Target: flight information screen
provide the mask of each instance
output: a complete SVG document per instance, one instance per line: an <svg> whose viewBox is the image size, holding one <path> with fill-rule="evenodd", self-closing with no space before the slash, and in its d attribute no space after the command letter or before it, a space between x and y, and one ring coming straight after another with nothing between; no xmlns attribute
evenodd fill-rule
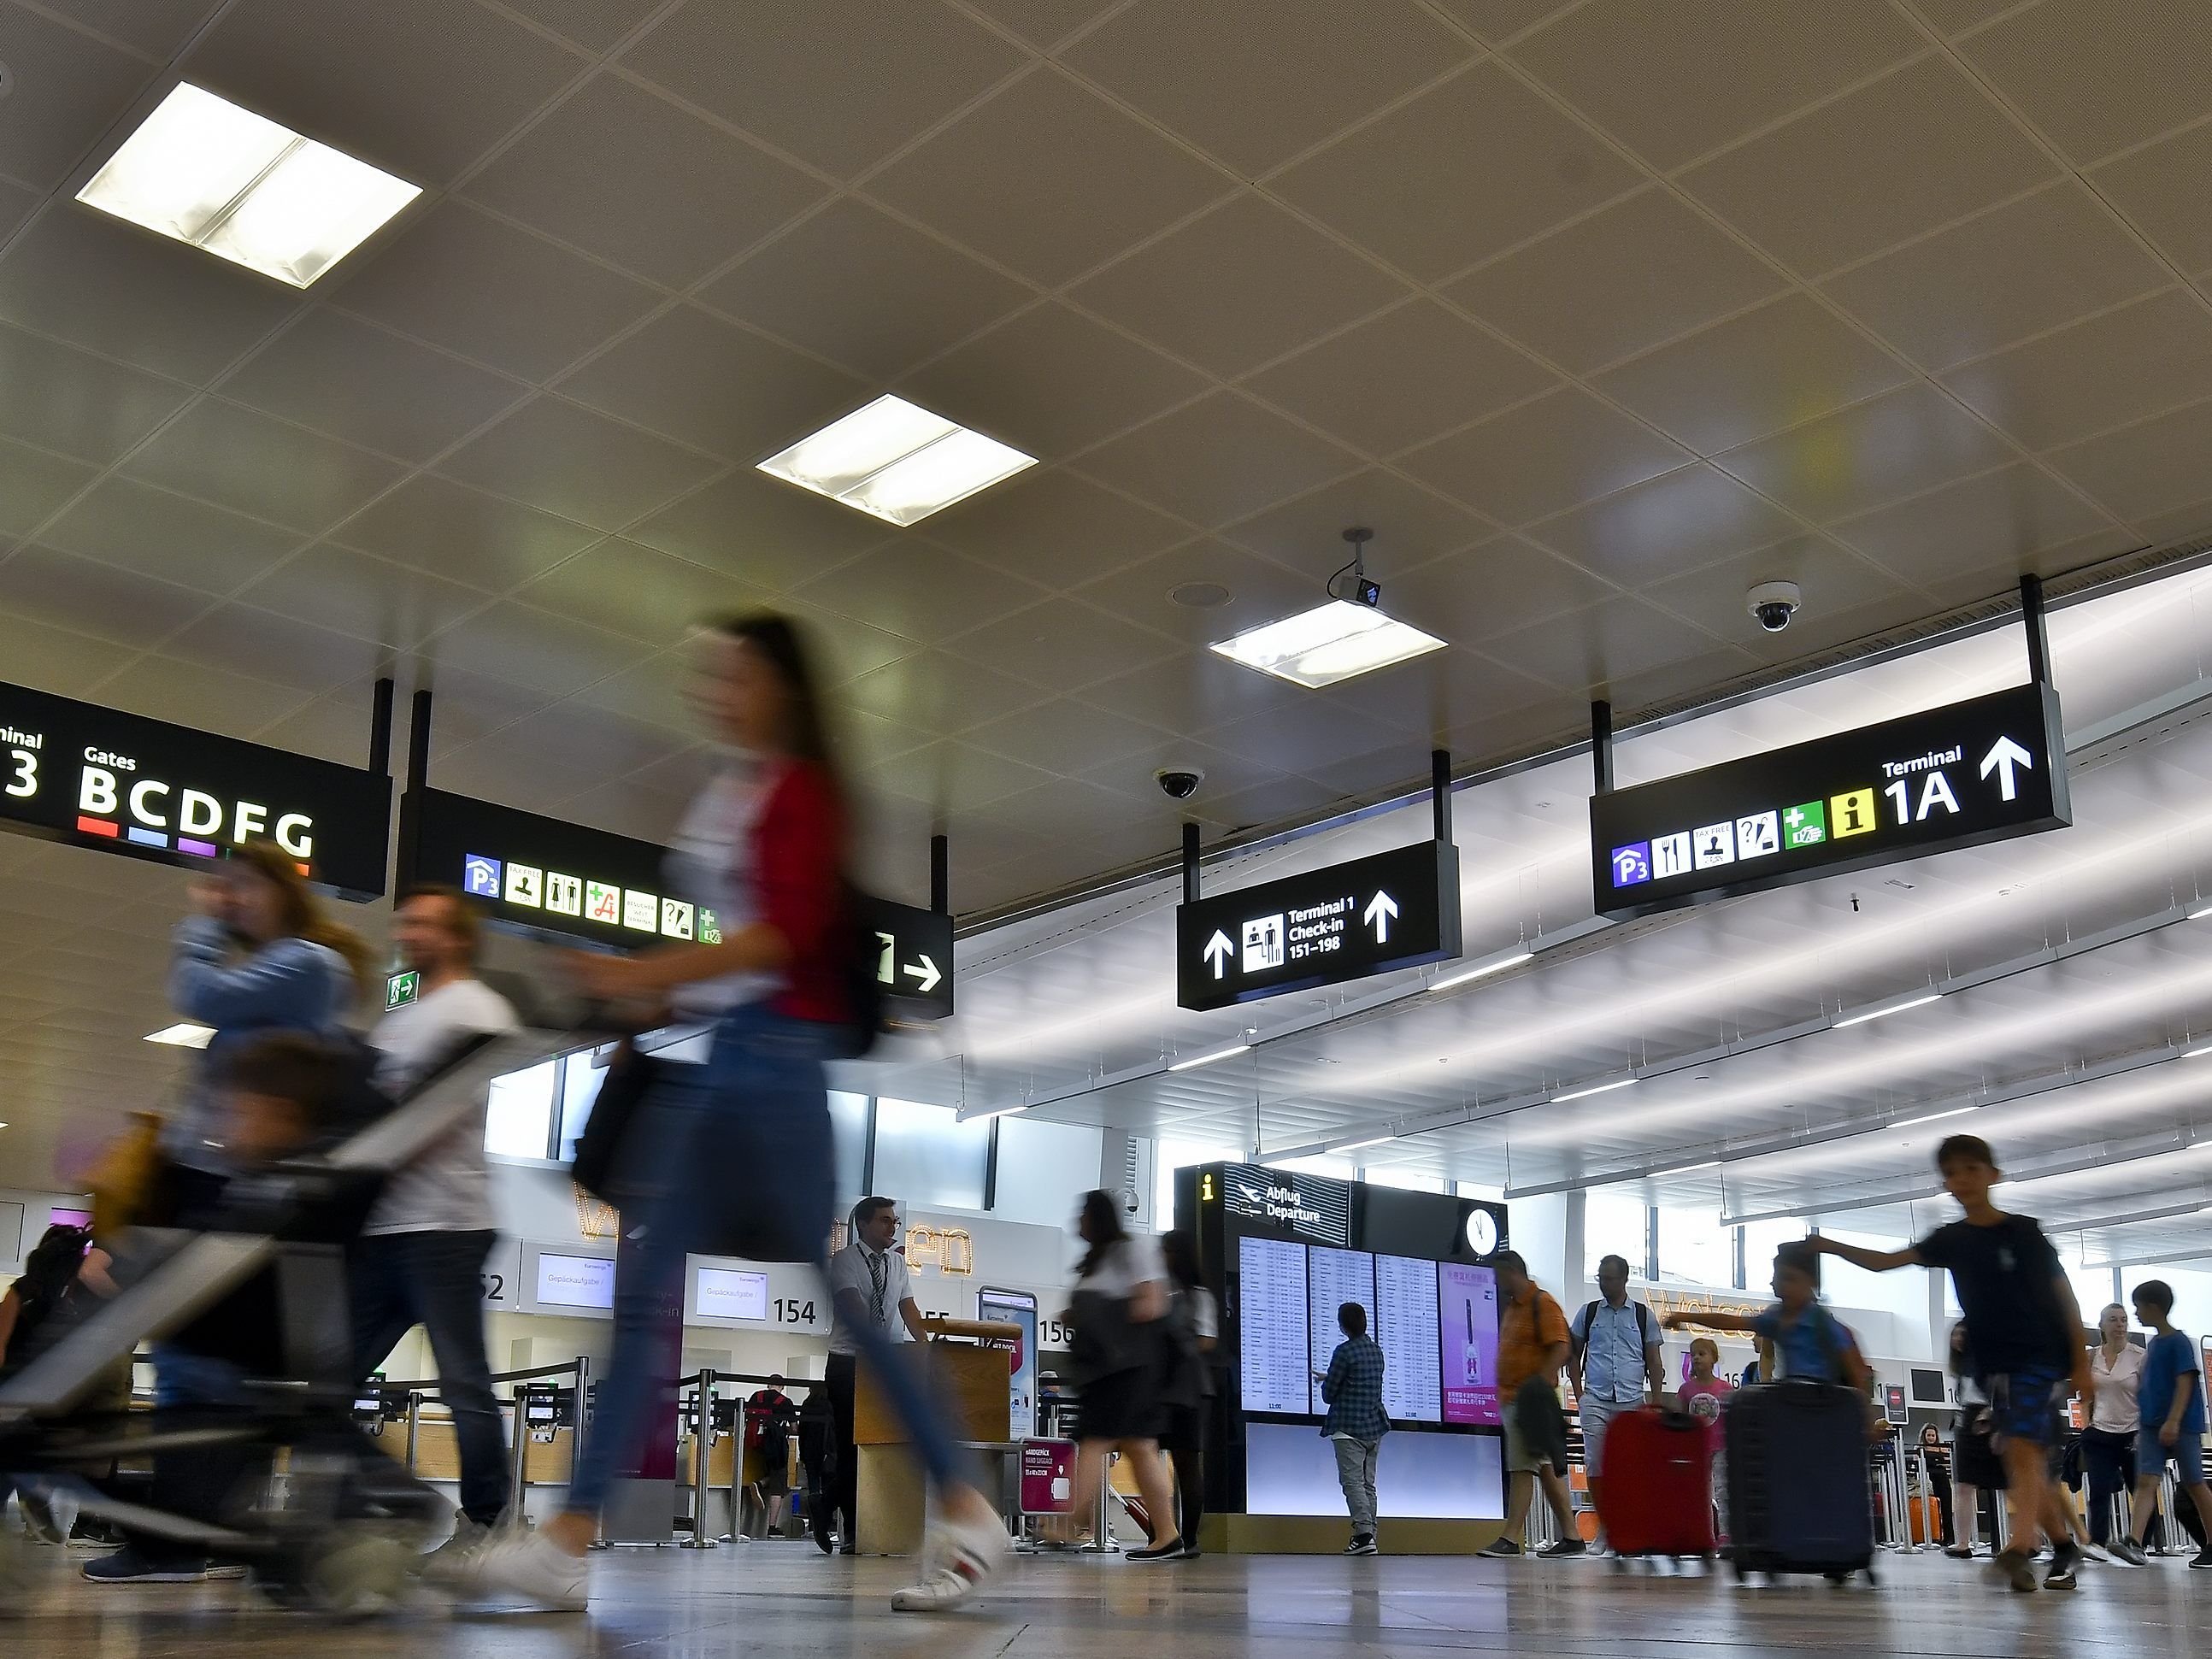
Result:
<svg viewBox="0 0 2212 1659"><path fill-rule="evenodd" d="M1247 1413L1305 1414L1310 1411L1311 1389L1308 1320L1308 1249L1301 1243L1244 1236L1239 1238L1241 1400Z"/></svg>
<svg viewBox="0 0 2212 1659"><path fill-rule="evenodd" d="M1310 1295L1307 1312L1311 1370L1324 1373L1337 1344L1343 1340L1338 1310L1346 1303L1356 1303L1366 1310L1370 1334L1377 1329L1375 1258L1368 1253L1315 1246L1310 1247ZM1327 1410L1318 1380L1312 1384L1310 1410L1316 1415Z"/></svg>
<svg viewBox="0 0 2212 1659"><path fill-rule="evenodd" d="M1383 1255L1376 1259L1377 1338L1386 1357L1384 1400L1386 1411L1394 1422L1436 1423L1443 1421L1437 1292L1439 1264L1434 1261Z"/></svg>

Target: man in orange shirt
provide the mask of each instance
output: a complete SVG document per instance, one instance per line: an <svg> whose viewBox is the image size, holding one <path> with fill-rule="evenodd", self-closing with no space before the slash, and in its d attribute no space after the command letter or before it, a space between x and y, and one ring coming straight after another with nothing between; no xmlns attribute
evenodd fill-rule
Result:
<svg viewBox="0 0 2212 1659"><path fill-rule="evenodd" d="M1564 1426L1557 1400L1558 1378L1571 1353L1568 1324L1556 1300L1532 1282L1522 1256L1509 1249L1492 1257L1499 1293L1499 1336L1497 1377L1504 1423L1504 1457L1511 1484L1504 1531L1480 1553L1492 1558L1517 1558L1524 1553L1520 1541L1535 1486L1540 1485L1558 1524L1559 1538L1538 1553L1547 1559L1582 1554L1589 1548L1577 1529L1565 1485L1553 1457L1564 1449Z"/></svg>

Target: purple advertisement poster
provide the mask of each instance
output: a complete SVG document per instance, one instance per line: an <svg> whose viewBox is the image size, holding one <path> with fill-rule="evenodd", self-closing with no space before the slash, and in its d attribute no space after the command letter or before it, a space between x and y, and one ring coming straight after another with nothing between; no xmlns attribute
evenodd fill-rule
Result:
<svg viewBox="0 0 2212 1659"><path fill-rule="evenodd" d="M1439 1267L1439 1340L1443 1423L1495 1426L1503 1422L1497 1383L1498 1342L1496 1276L1491 1269L1447 1262Z"/></svg>

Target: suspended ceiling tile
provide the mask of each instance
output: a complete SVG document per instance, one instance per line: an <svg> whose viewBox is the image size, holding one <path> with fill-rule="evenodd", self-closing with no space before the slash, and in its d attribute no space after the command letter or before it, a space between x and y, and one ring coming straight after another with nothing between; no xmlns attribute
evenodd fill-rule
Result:
<svg viewBox="0 0 2212 1659"><path fill-rule="evenodd" d="M879 161L984 92L1023 62L1020 50L937 0L891 7L811 6L732 9L713 0L692 0L625 52L623 66L824 171L848 179Z"/></svg>
<svg viewBox="0 0 2212 1659"><path fill-rule="evenodd" d="M535 607L576 617L662 647L677 645L712 619L765 607L770 599L766 591L689 562L620 538L610 538L558 564L516 592L514 598Z"/></svg>
<svg viewBox="0 0 2212 1659"><path fill-rule="evenodd" d="M1204 647L1224 641L1245 629L1279 619L1319 603L1319 580L1218 539L1207 538L1182 545L1140 561L1074 590L1074 597L1191 646ZM1194 589L1220 589L1225 596L1217 604L1191 605L1172 597L1180 590L1188 600Z"/></svg>
<svg viewBox="0 0 2212 1659"><path fill-rule="evenodd" d="M852 197L841 197L708 284L698 295L699 302L871 376L891 376L975 333L1030 299L1030 290L963 252Z"/></svg>
<svg viewBox="0 0 2212 1659"><path fill-rule="evenodd" d="M242 591L238 602L404 650L413 650L431 635L487 603L487 594L421 569L387 562L345 547L325 544L309 547Z"/></svg>
<svg viewBox="0 0 2212 1659"><path fill-rule="evenodd" d="M867 181L867 193L890 207L1041 285L1063 284L1231 191L1233 181L1223 173L1055 70L1046 66L1024 76Z"/></svg>
<svg viewBox="0 0 2212 1659"><path fill-rule="evenodd" d="M1291 352L1320 337L1409 295L1409 290L1382 270L1254 192L1240 193L1087 279L1071 291L1074 302L1215 374L1231 378Z"/></svg>
<svg viewBox="0 0 2212 1659"><path fill-rule="evenodd" d="M394 462L212 397L202 398L128 459L124 470L130 476L312 533L319 533L356 511L399 479L404 469Z"/></svg>
<svg viewBox="0 0 2212 1659"><path fill-rule="evenodd" d="M882 521L750 467L743 467L690 494L624 532L626 538L770 590L783 591L887 539L890 529Z"/></svg>
<svg viewBox="0 0 2212 1659"><path fill-rule="evenodd" d="M247 674L299 691L320 693L374 672L389 661L385 648L352 634L317 628L290 617L233 604L220 605L198 618L161 647L163 655L209 668Z"/></svg>
<svg viewBox="0 0 2212 1659"><path fill-rule="evenodd" d="M1992 470L2017 458L2017 452L2003 438L1936 387L1916 381L1756 444L1716 457L1716 465L1763 494L1820 523L1914 495L1962 477Z"/></svg>
<svg viewBox="0 0 2212 1659"><path fill-rule="evenodd" d="M1354 325L1253 375L1245 386L1257 396L1370 455L1390 455L1436 434L1533 396L1559 384L1548 369L1432 300L1419 298Z"/></svg>
<svg viewBox="0 0 2212 1659"><path fill-rule="evenodd" d="M965 743L1049 772L1064 775L1104 766L1165 740L1158 727L1071 699L1055 698L976 727L965 734ZM1085 814L1053 807L1043 816L1046 825L1091 822ZM1049 801L1051 789L1043 792Z"/></svg>
<svg viewBox="0 0 2212 1659"><path fill-rule="evenodd" d="M1918 0L1917 9L1922 15L1947 35L1956 35L1984 24L2002 14L2018 8L2022 0Z"/></svg>
<svg viewBox="0 0 2212 1659"><path fill-rule="evenodd" d="M226 593L270 568L302 539L298 534L118 477L110 477L88 493L43 532L52 546L216 593Z"/></svg>
<svg viewBox="0 0 2212 1659"><path fill-rule="evenodd" d="M844 692L850 707L939 736L958 734L1045 700L1048 693L968 655L927 649L852 680Z"/></svg>
<svg viewBox="0 0 2212 1659"><path fill-rule="evenodd" d="M98 698L102 704L151 718L223 733L233 733L272 722L295 710L308 700L306 693L222 668L148 653L137 658L101 683Z"/></svg>
<svg viewBox="0 0 2212 1659"><path fill-rule="evenodd" d="M696 675L690 654L679 650L657 653L624 670L580 689L566 700L580 705L606 710L643 722L669 724L688 719L688 699ZM543 703L544 698L538 696L529 706L531 709Z"/></svg>
<svg viewBox="0 0 2212 1659"><path fill-rule="evenodd" d="M1056 693L1074 691L1133 667L1174 654L1174 641L1072 599L1052 598L957 636L946 649L972 662L1019 677Z"/></svg>
<svg viewBox="0 0 2212 1659"><path fill-rule="evenodd" d="M335 298L344 308L416 338L533 381L544 381L648 313L660 300L653 289L456 199L447 199L422 214L353 273Z"/></svg>
<svg viewBox="0 0 2212 1659"><path fill-rule="evenodd" d="M82 155L92 149L155 73L153 65L28 9L10 5L6 14L7 53L14 88L0 111L0 168L43 191L59 184Z"/></svg>
<svg viewBox="0 0 2212 1659"><path fill-rule="evenodd" d="M581 525L430 475L416 475L343 526L335 539L382 558L490 592L502 591L543 572L598 538L596 532Z"/></svg>
<svg viewBox="0 0 2212 1659"><path fill-rule="evenodd" d="M2114 204L2184 271L2197 276L2212 270L2212 225L2201 209L2212 187L2212 123L2186 129L2094 170L2089 176L2094 188Z"/></svg>
<svg viewBox="0 0 2212 1659"><path fill-rule="evenodd" d="M1694 465L1676 471L1530 528L1529 536L1595 574L1627 586L1637 586L1791 536L1801 527L1784 513L1710 465Z"/></svg>
<svg viewBox="0 0 2212 1659"><path fill-rule="evenodd" d="M1579 387L1564 387L1399 457L1397 464L1404 470L1506 525L1522 524L1566 509L1678 467L1692 458L1686 450Z"/></svg>
<svg viewBox="0 0 2212 1659"><path fill-rule="evenodd" d="M1485 641L1484 653L1519 671L1576 690L1624 685L1640 675L1689 659L1708 661L1718 644L1711 635L1679 621L1637 599L1622 597Z"/></svg>
<svg viewBox="0 0 2212 1659"><path fill-rule="evenodd" d="M679 305L654 318L562 380L562 394L729 460L749 465L790 446L865 401L866 386L860 380L689 305Z"/></svg>
<svg viewBox="0 0 2212 1659"><path fill-rule="evenodd" d="M820 683L833 689L873 671L912 656L924 649L921 641L789 598L778 599L775 608L806 631Z"/></svg>
<svg viewBox="0 0 2212 1659"><path fill-rule="evenodd" d="M1054 301L1013 316L908 375L899 388L902 396L1042 459L1060 459L1138 423L1206 388L1206 378L1149 347ZM1069 397L1069 389L1080 386L1082 397Z"/></svg>
<svg viewBox="0 0 2212 1659"><path fill-rule="evenodd" d="M1229 392L1217 392L1093 450L1082 458L1081 471L1202 527L1238 520L1357 467L1355 454Z"/></svg>
<svg viewBox="0 0 2212 1659"><path fill-rule="evenodd" d="M2056 177L2050 160L1950 64L1934 58L1905 68L1684 174L1684 186L1803 275L1827 272Z"/></svg>
<svg viewBox="0 0 2212 1659"><path fill-rule="evenodd" d="M1363 714L1394 730L1435 741L1477 720L1557 698L1557 687L1504 665L1474 650L1456 644L1382 672L1340 683L1316 694L1327 703ZM1393 776L1412 776L1404 750L1390 750Z"/></svg>
<svg viewBox="0 0 2212 1659"><path fill-rule="evenodd" d="M416 462L426 461L515 402L526 391L520 383L351 317L316 307L223 380L224 396L368 448Z"/></svg>
<svg viewBox="0 0 2212 1659"><path fill-rule="evenodd" d="M1579 566L1517 537L1508 536L1437 558L1403 575L1395 575L1385 586L1385 608L1390 614L1446 640L1462 643L1481 640L1565 611L1583 608L1612 596L1616 590Z"/></svg>
<svg viewBox="0 0 2212 1659"><path fill-rule="evenodd" d="M755 146L617 76L601 74L555 108L466 185L468 197L573 246L673 289L687 287L743 252L828 193L823 183Z"/></svg>
<svg viewBox="0 0 2212 1659"><path fill-rule="evenodd" d="M2076 539L2110 526L2095 510L2032 465L2020 464L1836 524L1830 533L1909 582L1923 583Z"/></svg>
<svg viewBox="0 0 2212 1659"><path fill-rule="evenodd" d="M1437 281L1613 198L1640 182L1634 169L1494 63L1484 61L1304 159L1272 181L1276 192L1425 283Z"/></svg>
<svg viewBox="0 0 2212 1659"><path fill-rule="evenodd" d="M1366 550L1368 574L1386 580L1443 553L1466 547L1496 532L1487 521L1455 503L1391 473L1370 468L1330 483L1221 530L1222 538L1252 549L1310 578L1317 591L1320 584L1352 559L1352 550L1341 538L1344 529L1358 526L1376 532Z"/></svg>
<svg viewBox="0 0 2212 1659"><path fill-rule="evenodd" d="M1480 268L1449 287L1449 298L1574 373L1583 373L1666 341L1780 292L1786 279L1668 190L1655 186L1638 192Z"/></svg>
<svg viewBox="0 0 2212 1659"><path fill-rule="evenodd" d="M0 325L0 382L8 395L0 398L0 432L31 445L103 465L111 462L144 437L191 396L188 388L91 356L23 330Z"/></svg>
<svg viewBox="0 0 2212 1659"><path fill-rule="evenodd" d="M1960 44L1962 53L2078 165L2092 161L2212 112L2212 92L2199 70L2212 56L2212 15L2201 7L2161 4L2156 0L2044 0L2044 3L2021 9Z"/></svg>
<svg viewBox="0 0 2212 1659"><path fill-rule="evenodd" d="M0 258L0 318L179 380L203 385L251 346L268 335L303 303L296 291L221 259L72 202L59 204L33 222Z"/></svg>
<svg viewBox="0 0 2212 1659"><path fill-rule="evenodd" d="M2212 456L2212 403L2199 403L2051 453L2048 465L2078 484L2123 520L2136 523L2202 501L2212 489L2212 472L2208 472L2207 458Z"/></svg>
<svg viewBox="0 0 2212 1659"><path fill-rule="evenodd" d="M1921 364L1939 370L2170 283L2172 276L2081 185L2069 180L1986 212L1845 272L1822 285L1827 294Z"/></svg>
<svg viewBox="0 0 2212 1659"><path fill-rule="evenodd" d="M422 185L444 185L585 68L585 58L487 8L436 0L393 0L368 8L348 0L237 0L184 59L184 78Z"/></svg>
<svg viewBox="0 0 2212 1659"><path fill-rule="evenodd" d="M1926 611L1926 602L1891 574L1830 541L1803 537L1644 586L1641 596L1735 645L1763 653L1771 649L1796 658L1820 648L1820 635L1851 640L1876 630L1867 624L1878 614L1893 624L1915 619ZM1745 596L1756 584L1793 581L1802 592L1802 608L1784 633L1770 635L1749 612ZM1847 632L1834 634L1834 619L1847 616L1854 618Z"/></svg>
<svg viewBox="0 0 2212 1659"><path fill-rule="evenodd" d="M98 469L88 464L0 439L0 538L25 537L97 477Z"/></svg>
<svg viewBox="0 0 2212 1659"><path fill-rule="evenodd" d="M0 564L0 609L7 612L10 634L19 618L69 629L132 649L149 648L205 611L213 601L209 592L50 548L27 544ZM109 669L116 664L114 651L98 652Z"/></svg>
<svg viewBox="0 0 2212 1659"><path fill-rule="evenodd" d="M506 6L595 53L607 49L660 7L664 0L502 0Z"/></svg>
<svg viewBox="0 0 2212 1659"><path fill-rule="evenodd" d="M1512 58L1663 170L1670 170L1913 55L1925 46L1923 38L1882 0L1844 0L1808 9L1756 6L1650 6L1631 0L1593 0L1512 45Z"/></svg>
<svg viewBox="0 0 2212 1659"><path fill-rule="evenodd" d="M1097 17L1115 9L1120 0L972 0L972 9L981 12L1040 50L1049 49L1093 21Z"/></svg>
<svg viewBox="0 0 2212 1659"><path fill-rule="evenodd" d="M935 644L1046 597L1046 590L924 539L902 537L798 586L793 597L921 642Z"/></svg>
<svg viewBox="0 0 2212 1659"><path fill-rule="evenodd" d="M1955 394L2032 450L2057 446L2212 394L2212 311L2191 290L2172 289L2129 304L1946 374L1942 378Z"/></svg>
<svg viewBox="0 0 2212 1659"><path fill-rule="evenodd" d="M1054 587L1070 589L1192 537L1188 526L1060 468L1039 467L950 508L930 520L927 535L1013 574Z"/></svg>
<svg viewBox="0 0 2212 1659"><path fill-rule="evenodd" d="M1378 752L1401 754L1408 771L1425 769L1425 749L1415 738L1314 696L1291 711L1259 713L1207 728L1203 734L1209 743L1263 765L1310 775L1314 769Z"/></svg>
<svg viewBox="0 0 2212 1659"><path fill-rule="evenodd" d="M519 759L540 763L550 768L580 766L597 780L623 777L675 762L695 748L689 738L664 726L629 719L615 713L564 702L527 716L498 733L491 744ZM652 772L639 780L646 787L653 787Z"/></svg>
<svg viewBox="0 0 2212 1659"><path fill-rule="evenodd" d="M1684 444L1706 455L1787 428L1910 379L1910 372L1803 295L1791 295L1664 346L1596 377L1597 386Z"/></svg>
<svg viewBox="0 0 2212 1659"><path fill-rule="evenodd" d="M373 682L355 682L327 692L282 719L255 732L254 740L279 749L348 766L362 767L368 762L374 703Z"/></svg>
<svg viewBox="0 0 2212 1659"><path fill-rule="evenodd" d="M1326 0L1281 0L1258 11L1241 0L1137 0L1068 50L1065 61L1128 104L1218 158L1245 177L1257 177L1468 58L1479 49L1411 0L1379 0L1351 10Z"/></svg>
<svg viewBox="0 0 2212 1659"><path fill-rule="evenodd" d="M642 643L573 619L511 602L500 602L470 616L435 637L425 653L440 662L554 696L567 696L591 682L633 666L650 653Z"/></svg>
<svg viewBox="0 0 2212 1659"><path fill-rule="evenodd" d="M717 471L714 462L557 398L541 397L502 420L440 463L442 473L535 507L607 530L621 529L702 483Z"/></svg>
<svg viewBox="0 0 2212 1659"><path fill-rule="evenodd" d="M1116 674L1085 689L1082 700L1172 732L1192 732L1253 713L1294 708L1303 694L1298 687L1234 664L1206 650L1186 648L1173 656ZM1174 764L1175 756L1164 755L1158 764Z"/></svg>
<svg viewBox="0 0 2212 1659"><path fill-rule="evenodd" d="M1045 784L1050 775L1038 769L947 738L883 762L870 774L870 787L896 793L942 811L974 811L1005 797Z"/></svg>

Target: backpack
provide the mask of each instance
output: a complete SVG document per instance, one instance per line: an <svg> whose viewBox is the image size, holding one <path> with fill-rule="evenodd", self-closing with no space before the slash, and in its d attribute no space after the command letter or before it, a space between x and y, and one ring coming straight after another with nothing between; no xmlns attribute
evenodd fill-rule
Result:
<svg viewBox="0 0 2212 1659"><path fill-rule="evenodd" d="M1637 1311L1640 1348L1649 1348L1656 1340L1653 1334L1649 1308L1642 1302L1631 1297L1630 1304ZM1583 1346L1587 1347L1588 1334L1595 1312L1602 1304L1601 1300L1593 1300L1582 1310L1575 1322L1584 1334L1576 1340ZM1573 1328L1570 1327L1570 1336L1573 1338Z"/></svg>

